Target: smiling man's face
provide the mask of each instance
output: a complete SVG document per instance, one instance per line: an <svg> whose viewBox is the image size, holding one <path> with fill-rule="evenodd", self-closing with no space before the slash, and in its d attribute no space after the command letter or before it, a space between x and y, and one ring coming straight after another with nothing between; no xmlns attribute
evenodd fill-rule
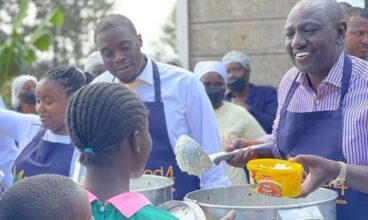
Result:
<svg viewBox="0 0 368 220"><path fill-rule="evenodd" d="M338 24L326 13L331 13L326 10L325 7L316 7L315 5L309 4L305 1L305 2L294 7L289 14L285 26L285 46L292 62L301 72L316 75L326 75L332 67L338 58L341 52L341 46L345 32L339 28Z"/></svg>

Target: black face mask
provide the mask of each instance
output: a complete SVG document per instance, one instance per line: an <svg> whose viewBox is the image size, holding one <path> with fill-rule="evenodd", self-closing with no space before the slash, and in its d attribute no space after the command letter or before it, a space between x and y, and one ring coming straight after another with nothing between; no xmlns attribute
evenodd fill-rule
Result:
<svg viewBox="0 0 368 220"><path fill-rule="evenodd" d="M35 91L26 91L28 92L23 92L19 94L19 99L24 102L30 105L36 105L36 102Z"/></svg>
<svg viewBox="0 0 368 220"><path fill-rule="evenodd" d="M227 86L230 91L233 92L240 92L244 90L245 86L245 80L243 78L235 77L233 78L228 78Z"/></svg>
<svg viewBox="0 0 368 220"><path fill-rule="evenodd" d="M214 109L218 108L221 106L222 102L224 99L225 90L223 87L215 86L206 86L205 88L208 96Z"/></svg>

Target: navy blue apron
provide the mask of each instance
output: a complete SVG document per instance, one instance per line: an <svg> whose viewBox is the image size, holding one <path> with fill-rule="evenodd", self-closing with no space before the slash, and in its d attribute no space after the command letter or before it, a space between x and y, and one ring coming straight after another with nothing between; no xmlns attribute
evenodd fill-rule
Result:
<svg viewBox="0 0 368 220"><path fill-rule="evenodd" d="M18 156L14 163L13 169L14 181L15 182L26 177L28 177L40 174L58 174L66 176L70 176L71 163L74 151L74 147L72 144L56 143L46 141L42 139L42 138L46 132L46 129L42 129L32 140Z"/></svg>
<svg viewBox="0 0 368 220"><path fill-rule="evenodd" d="M277 142L278 147L284 157L288 155L293 157L299 154L309 154L316 155L333 160L346 162L343 152L342 147L343 118L342 109L343 100L348 91L351 76L352 64L350 57L345 55L341 88L341 96L337 110L301 113L288 112L287 108L292 97L299 85L296 81L297 77L295 78L286 98L280 113L280 120L278 129ZM368 194L362 193L343 186L336 188L325 186L336 191L340 194L337 203L337 219L344 220L350 219L359 220L368 219Z"/></svg>
<svg viewBox="0 0 368 220"><path fill-rule="evenodd" d="M163 102L161 101L161 97L160 74L157 66L152 60L153 69L153 73L155 96L155 102L144 102L149 111L149 130L153 143L152 151L149 157L146 167L145 174L151 174L168 177L175 181L174 189L175 188L173 195L175 200L180 200L189 192L196 190L200 188L200 181L198 177L189 175L181 171L177 164L173 150L169 140Z"/></svg>

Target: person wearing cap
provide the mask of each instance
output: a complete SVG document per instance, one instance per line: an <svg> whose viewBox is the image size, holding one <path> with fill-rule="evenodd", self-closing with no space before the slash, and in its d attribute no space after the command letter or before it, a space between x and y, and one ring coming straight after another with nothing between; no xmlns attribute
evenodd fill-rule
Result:
<svg viewBox="0 0 368 220"><path fill-rule="evenodd" d="M251 70L252 70L250 58L245 54L239 51L233 51L226 53L222 60L223 64L226 66L228 77L227 87L230 92L226 95L226 99L245 107L256 119L263 128L268 134L272 132L272 126L276 115L277 107L277 91L273 87L267 86L257 86L249 82Z"/></svg>
<svg viewBox="0 0 368 220"><path fill-rule="evenodd" d="M99 51L94 51L87 57L84 68L84 71L90 74L94 77L97 77L106 71L108 70L104 64L103 60Z"/></svg>
<svg viewBox="0 0 368 220"><path fill-rule="evenodd" d="M224 101L225 91L225 87L227 80L227 74L225 66L221 62L215 61L204 61L197 63L194 69L196 76L204 85L207 94L215 111L217 124L219 128L223 147L228 143L235 138L244 138L249 140L253 139L254 140L263 136L265 132L253 116L245 109L237 105L230 102ZM243 184L247 184L246 174L244 168L237 168L226 164L225 168L226 174L235 185Z"/></svg>
<svg viewBox="0 0 368 220"><path fill-rule="evenodd" d="M35 77L31 75L20 75L15 78L12 82L11 89L11 102L13 110L14 110L21 113L32 114L36 114L35 104L36 106L35 91L37 81L36 77Z"/></svg>

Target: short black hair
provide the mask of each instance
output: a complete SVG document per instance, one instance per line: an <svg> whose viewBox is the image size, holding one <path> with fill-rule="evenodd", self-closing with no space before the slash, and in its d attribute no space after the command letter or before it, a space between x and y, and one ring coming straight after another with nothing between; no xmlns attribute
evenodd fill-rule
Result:
<svg viewBox="0 0 368 220"><path fill-rule="evenodd" d="M344 2L340 2L339 4L342 11L345 22L346 21L347 23L350 18L352 14L352 11L353 7L348 3Z"/></svg>
<svg viewBox="0 0 368 220"><path fill-rule="evenodd" d="M51 220L69 220L76 219L82 206L83 206L81 199L83 189L69 178L64 176L52 174L43 174L26 178L16 183L6 190L0 197L0 220ZM88 202L87 197L84 201Z"/></svg>
<svg viewBox="0 0 368 220"><path fill-rule="evenodd" d="M95 42L96 42L98 34L99 34L111 28L120 27L124 27L131 31L131 32L133 35L137 35L137 32L135 27L131 20L125 16L118 14L111 14L104 17L97 23L94 34L94 38Z"/></svg>
<svg viewBox="0 0 368 220"><path fill-rule="evenodd" d="M368 19L368 11L362 8L358 7L353 7L351 11L351 17L359 17L363 18Z"/></svg>
<svg viewBox="0 0 368 220"><path fill-rule="evenodd" d="M73 66L69 67L64 66L60 66L60 67L53 68L41 76L41 80L44 79L54 80L58 84L63 88L67 97L71 97L71 95L84 85L88 83L88 81L84 73Z"/></svg>
<svg viewBox="0 0 368 220"><path fill-rule="evenodd" d="M143 130L147 123L147 111L143 103L139 100L135 94L121 84L107 83L98 83L87 85L83 87L73 95L69 102L67 110L67 129L72 141L81 152L80 161L84 165L90 162L97 163L101 160L100 155L108 155L119 150L121 142L131 135L136 130ZM93 154L83 151L87 148L91 148L94 152Z"/></svg>

